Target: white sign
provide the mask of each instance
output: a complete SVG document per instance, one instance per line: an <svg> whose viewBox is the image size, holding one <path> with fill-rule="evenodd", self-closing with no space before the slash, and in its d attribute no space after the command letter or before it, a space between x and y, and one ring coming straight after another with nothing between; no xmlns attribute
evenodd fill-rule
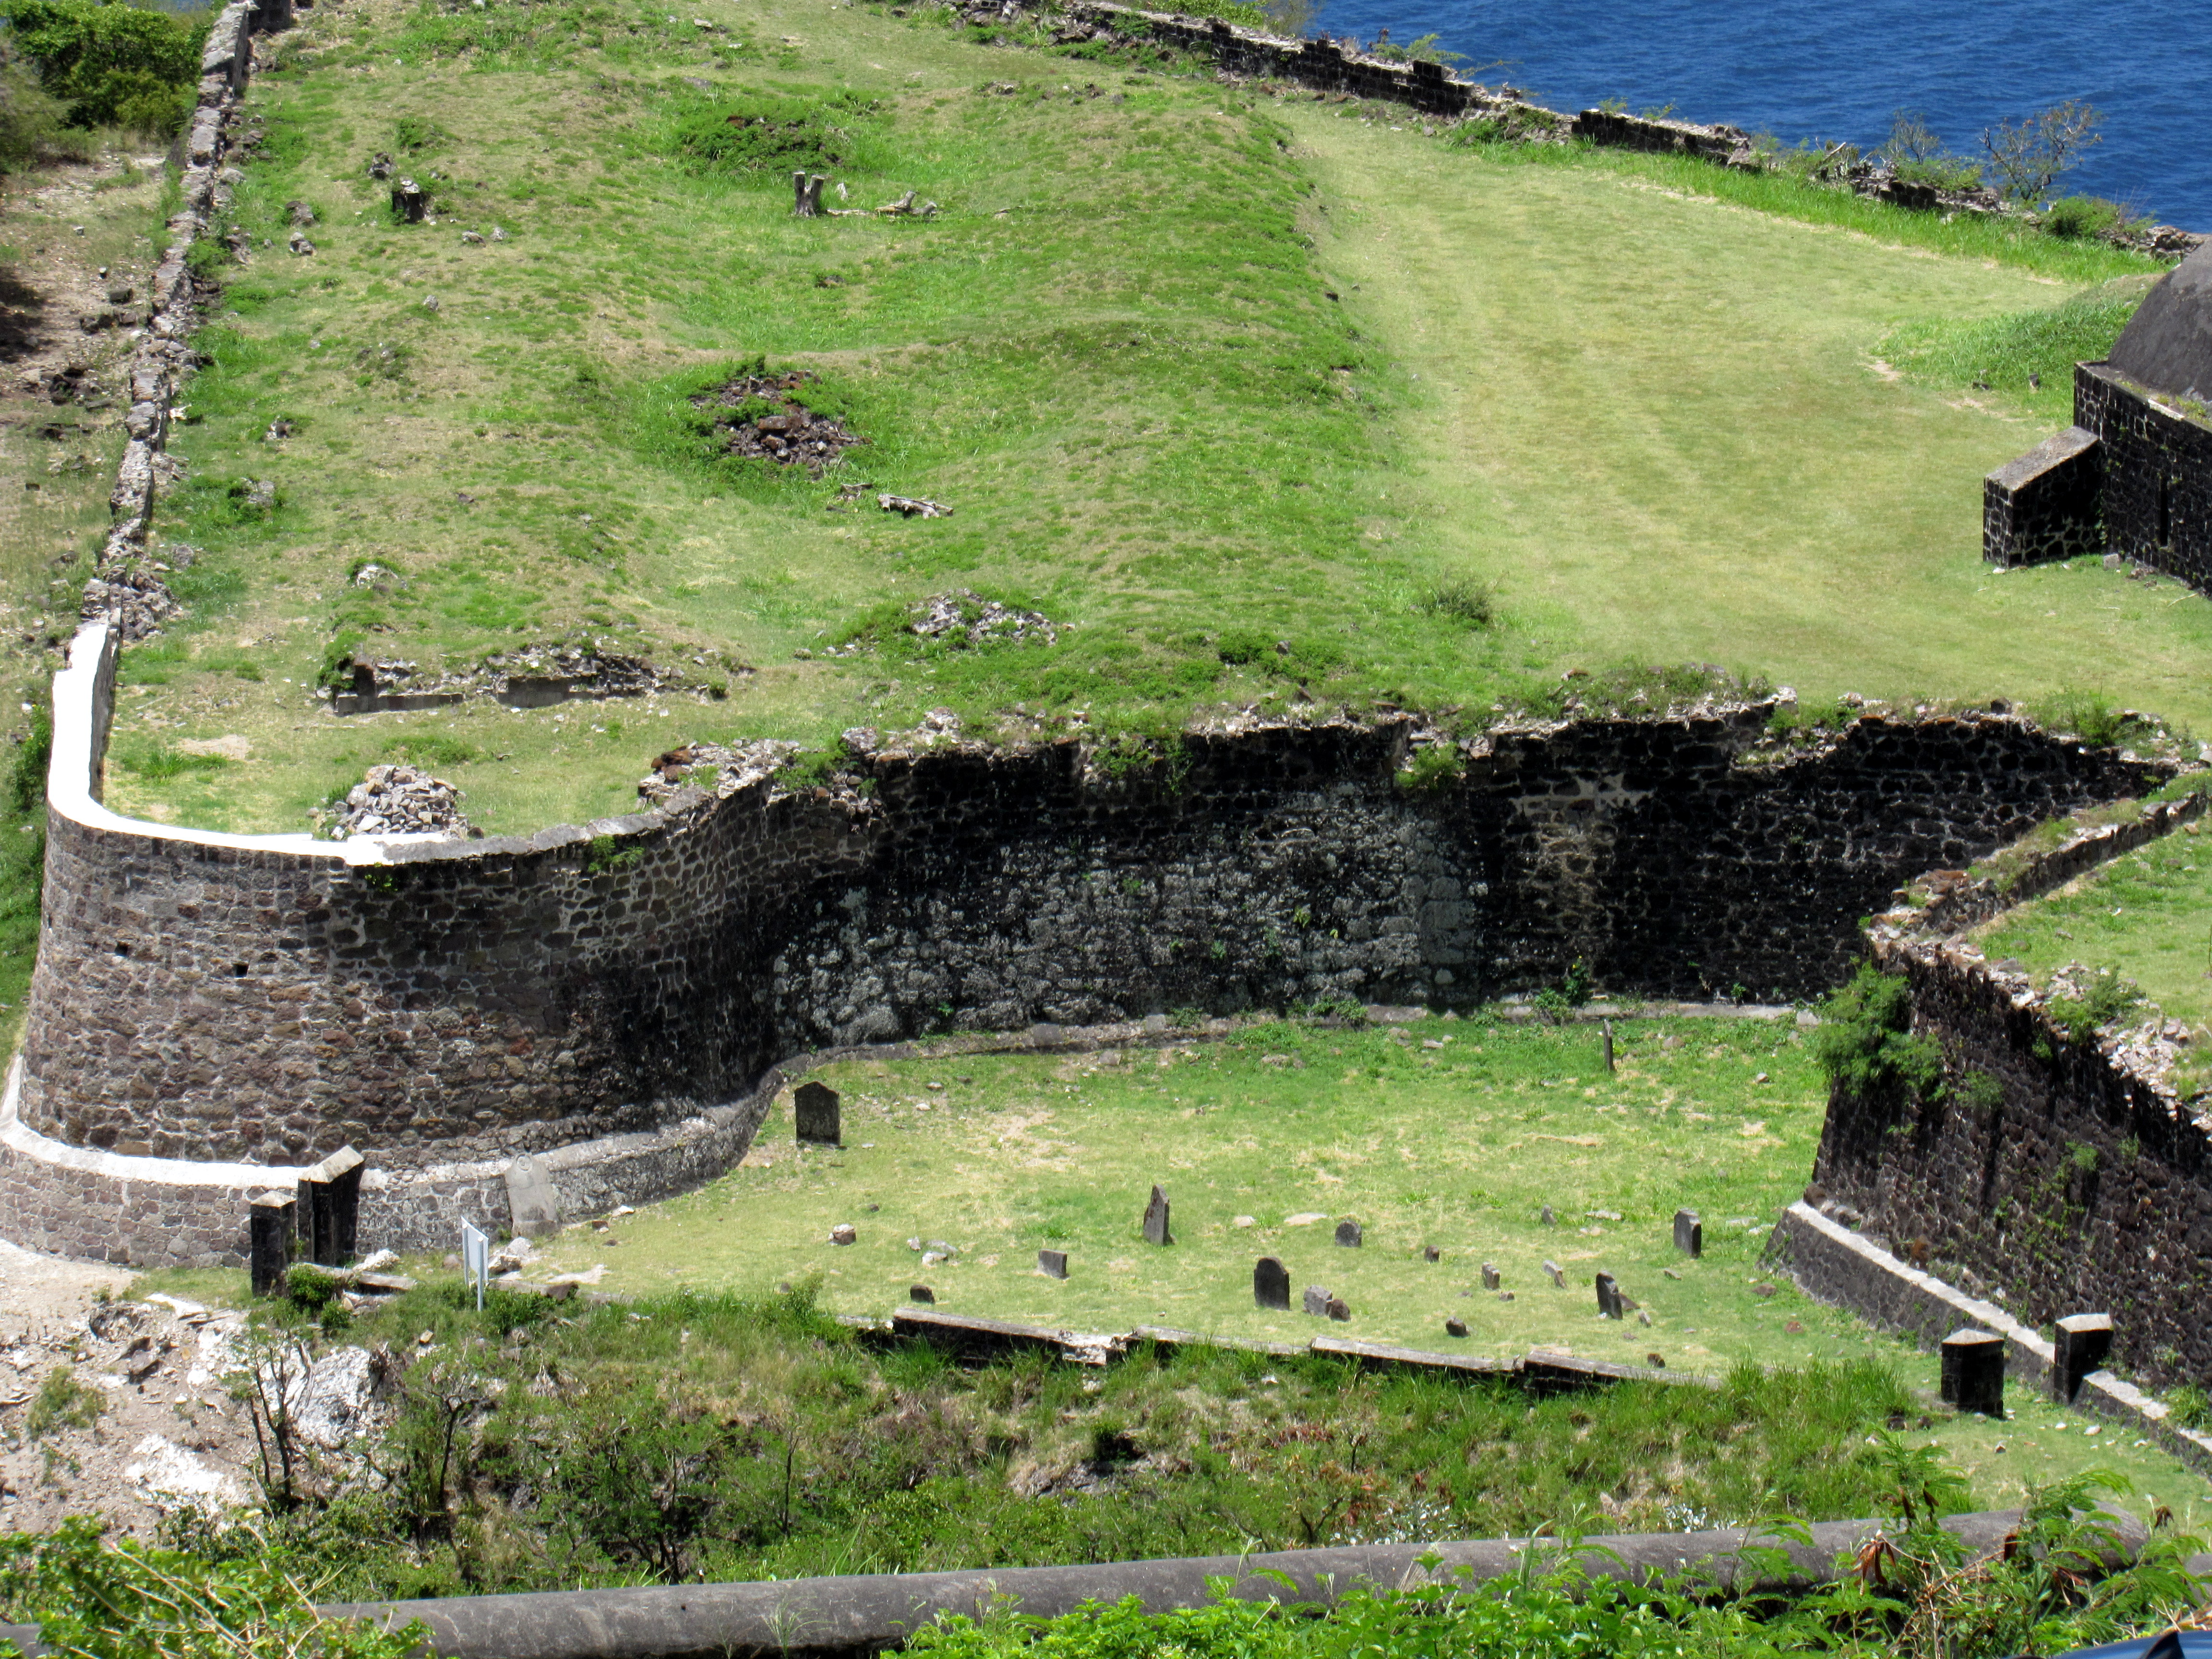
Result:
<svg viewBox="0 0 2212 1659"><path fill-rule="evenodd" d="M465 1279L475 1286L477 1310L482 1313L485 1287L488 1282L491 1242L489 1236L471 1224L464 1221L461 1231L462 1256Z"/></svg>

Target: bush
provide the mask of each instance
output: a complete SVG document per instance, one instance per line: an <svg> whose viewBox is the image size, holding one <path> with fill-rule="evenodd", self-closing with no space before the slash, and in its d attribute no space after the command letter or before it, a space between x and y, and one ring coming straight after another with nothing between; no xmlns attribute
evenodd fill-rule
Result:
<svg viewBox="0 0 2212 1659"><path fill-rule="evenodd" d="M1416 608L1425 613L1446 617L1473 628L1488 627L1495 617L1496 587L1490 582L1462 578L1440 584L1421 600Z"/></svg>
<svg viewBox="0 0 2212 1659"><path fill-rule="evenodd" d="M2090 747L2113 747L2142 726L2139 718L2116 708L2105 694L2068 689L2060 692L2035 712L2040 723L2051 730L2072 732Z"/></svg>
<svg viewBox="0 0 2212 1659"><path fill-rule="evenodd" d="M11 0L7 16L21 53L37 67L44 88L67 106L64 119L70 126L125 125L167 135L181 129L189 109L210 21L189 21L165 12L99 0Z"/></svg>
<svg viewBox="0 0 2212 1659"><path fill-rule="evenodd" d="M2101 113L2090 105L2069 100L2021 118L2018 123L2000 123L1984 132L1984 148L2003 195L2015 202L2030 203L2042 201L2057 179L2079 164L2081 152L2100 142Z"/></svg>
<svg viewBox="0 0 2212 1659"><path fill-rule="evenodd" d="M1811 1046L1814 1059L1834 1085L1858 1097L1897 1092L1923 1097L1935 1088L1942 1077L1942 1053L1933 1037L1910 1034L1911 994L1904 977L1886 974L1869 963L1862 965L1850 981L1826 999Z"/></svg>
<svg viewBox="0 0 2212 1659"><path fill-rule="evenodd" d="M735 105L690 103L680 109L671 125L665 143L697 173L782 174L797 170L823 171L850 165L860 158L862 147L856 131L876 112L876 102L856 94L841 93L821 98L749 98Z"/></svg>
<svg viewBox="0 0 2212 1659"><path fill-rule="evenodd" d="M2044 228L2048 234L2071 240L2105 234L2122 228L2130 216L2120 204L2096 197L2075 195L2064 198L2052 204L2045 216Z"/></svg>
<svg viewBox="0 0 2212 1659"><path fill-rule="evenodd" d="M1899 110L1893 117L1892 131L1883 153L1899 178L1953 191L1970 190L1980 185L1980 167L1965 158L1952 154L1926 123L1920 112Z"/></svg>
<svg viewBox="0 0 2212 1659"><path fill-rule="evenodd" d="M2100 1030L2115 1023L2145 1000L2142 992L2133 982L2108 967L2091 975L2078 994L2051 999L2045 1009L2053 1024L2075 1044L2083 1047L2092 1042Z"/></svg>

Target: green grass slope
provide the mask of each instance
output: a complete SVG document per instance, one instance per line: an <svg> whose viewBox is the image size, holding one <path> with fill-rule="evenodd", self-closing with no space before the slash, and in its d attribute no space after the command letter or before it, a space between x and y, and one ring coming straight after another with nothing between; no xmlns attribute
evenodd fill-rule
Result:
<svg viewBox="0 0 2212 1659"><path fill-rule="evenodd" d="M2037 698L2078 684L2193 720L2205 605L2064 571L1993 577L1978 562L1979 476L2039 435L2043 405L1952 386L1958 365L1926 340L2148 269L2130 255L1931 218L1666 158L1446 145L1389 112L1261 95L1162 58L1097 59L948 27L943 14L781 1L682 16L619 3L452 10L377 0L307 19L250 95L270 136L237 197L252 260L228 266L178 448L191 467L163 527L201 549L194 618L127 664L111 794L118 809L240 830L289 830L377 759L425 760L461 785L476 822L504 831L622 808L647 757L680 741L898 726L947 705L981 731L1166 733L1210 704L1415 702L1470 721L1555 692L1565 667L1705 661L1815 692ZM520 647L586 638L684 668L694 691L586 708L327 717L312 688L348 650L445 671ZM820 481L719 454L691 398L757 359L821 377L807 395L867 440ZM1035 607L1068 627L1057 639L951 650L901 632L905 605L957 588ZM831 177L828 204L871 208L915 190L936 218L792 217L787 172L801 163ZM396 225L367 162L382 150L433 192L436 223ZM951 518L906 520L876 510L878 489L947 502ZM1876 360L1894 331L1918 328L1914 380ZM283 251L291 202L316 210L312 257Z"/></svg>

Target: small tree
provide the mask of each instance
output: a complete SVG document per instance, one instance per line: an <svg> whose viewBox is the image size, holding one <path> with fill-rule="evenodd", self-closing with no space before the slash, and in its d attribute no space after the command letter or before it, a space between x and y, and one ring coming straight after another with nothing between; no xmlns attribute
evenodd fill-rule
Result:
<svg viewBox="0 0 2212 1659"><path fill-rule="evenodd" d="M2081 153L2101 141L2102 113L2088 104L2071 100L2027 116L2016 123L2002 123L1984 131L1983 143L1991 168L2006 198L2024 204L2045 201L2055 180L2080 163Z"/></svg>

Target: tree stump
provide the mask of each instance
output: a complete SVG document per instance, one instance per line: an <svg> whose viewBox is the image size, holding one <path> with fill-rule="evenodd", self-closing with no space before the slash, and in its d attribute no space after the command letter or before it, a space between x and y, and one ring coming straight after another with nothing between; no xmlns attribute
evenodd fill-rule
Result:
<svg viewBox="0 0 2212 1659"><path fill-rule="evenodd" d="M428 196L412 179L402 177L392 190L391 202L394 216L404 223L421 223L426 216L428 204Z"/></svg>
<svg viewBox="0 0 2212 1659"><path fill-rule="evenodd" d="M802 170L793 173L795 216L809 217L820 216L822 213L821 195L823 185L830 181L825 175L811 175Z"/></svg>

